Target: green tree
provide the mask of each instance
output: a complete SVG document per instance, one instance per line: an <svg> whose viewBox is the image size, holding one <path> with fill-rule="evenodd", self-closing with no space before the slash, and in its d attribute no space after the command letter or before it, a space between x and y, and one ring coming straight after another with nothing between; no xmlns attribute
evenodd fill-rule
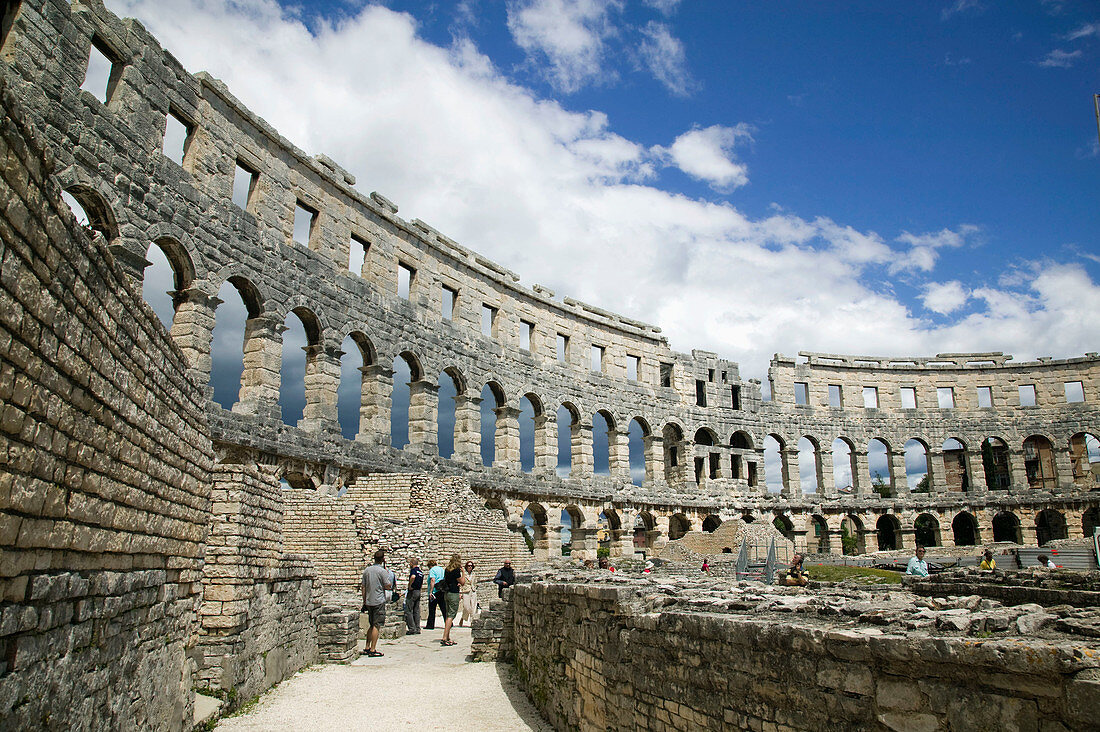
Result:
<svg viewBox="0 0 1100 732"><path fill-rule="evenodd" d="M890 486L880 473L876 472L872 478L872 488L873 492L884 498L892 497L892 491Z"/></svg>

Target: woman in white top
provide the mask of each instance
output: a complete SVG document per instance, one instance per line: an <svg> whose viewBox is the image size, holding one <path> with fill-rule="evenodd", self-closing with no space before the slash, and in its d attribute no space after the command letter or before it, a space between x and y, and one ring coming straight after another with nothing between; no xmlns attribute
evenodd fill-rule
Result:
<svg viewBox="0 0 1100 732"><path fill-rule="evenodd" d="M468 617L471 622L474 617L477 605L476 579L474 575L474 570L475 564L471 561L467 561L464 567L463 574L465 581L459 589L461 614L458 623L459 627L463 625Z"/></svg>

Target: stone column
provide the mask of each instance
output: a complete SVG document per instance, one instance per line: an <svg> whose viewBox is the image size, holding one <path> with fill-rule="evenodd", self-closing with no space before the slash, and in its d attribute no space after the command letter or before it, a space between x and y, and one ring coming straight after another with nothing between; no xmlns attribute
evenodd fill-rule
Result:
<svg viewBox="0 0 1100 732"><path fill-rule="evenodd" d="M1061 492L1071 492L1075 490L1072 463L1070 452L1067 444L1064 444L1052 446L1053 458L1055 470L1055 482L1057 489Z"/></svg>
<svg viewBox="0 0 1100 732"><path fill-rule="evenodd" d="M826 497L835 497L837 493L835 482L833 458L833 451L830 449L823 449L819 448L818 452L819 458L819 473L818 477L819 483L819 494Z"/></svg>
<svg viewBox="0 0 1100 732"><path fill-rule="evenodd" d="M303 411L303 416L298 423L299 428L308 432L338 434L340 430L338 415L337 397L341 373L340 360L343 352L338 348L313 345L304 347L306 355L306 365L304 378L305 396L306 401Z"/></svg>
<svg viewBox="0 0 1100 732"><path fill-rule="evenodd" d="M896 533L899 549L906 550L912 552L915 548L916 544L915 535L915 529L911 528L899 528Z"/></svg>
<svg viewBox="0 0 1100 732"><path fill-rule="evenodd" d="M892 495L897 496L906 497L910 495L910 490L908 484L905 462L905 455L904 450L899 451L895 449L888 450L888 458L891 476L890 477L891 481Z"/></svg>
<svg viewBox="0 0 1100 732"><path fill-rule="evenodd" d="M246 320L243 359L243 368L238 400L231 410L236 413L262 416L277 420L281 418L279 399L280 394L282 334L287 328L268 314Z"/></svg>
<svg viewBox="0 0 1100 732"><path fill-rule="evenodd" d="M647 489L651 489L657 485L664 483L664 452L663 437L656 435L643 436L645 459L645 477L643 483Z"/></svg>
<svg viewBox="0 0 1100 732"><path fill-rule="evenodd" d="M562 529L560 517L561 508L551 509L557 513L551 514L548 510L547 524L545 527L545 554L544 559L552 559L561 557L561 550L562 542L561 533Z"/></svg>
<svg viewBox="0 0 1100 732"><path fill-rule="evenodd" d="M611 556L633 557L634 553L634 525L638 515L632 512L624 512L620 515L621 523L619 529L611 531L611 541L609 552Z"/></svg>
<svg viewBox="0 0 1100 732"><path fill-rule="evenodd" d="M864 496L868 495L872 489L871 484L868 451L864 448L860 448L853 451L854 457L854 464L852 478L852 491L853 495Z"/></svg>
<svg viewBox="0 0 1100 732"><path fill-rule="evenodd" d="M556 474L557 460L557 426L556 414L545 413L534 418L534 459L533 474L542 477L551 477Z"/></svg>
<svg viewBox="0 0 1100 732"><path fill-rule="evenodd" d="M496 416L494 468L515 472L521 472L520 449L520 439L518 417L521 411L511 406L502 406L493 410Z"/></svg>
<svg viewBox="0 0 1100 732"><path fill-rule="evenodd" d="M843 545L840 525L844 518L839 516L839 520L835 521L836 525L829 524L828 519L826 519L826 525L828 533L825 538L830 552L837 554L843 554Z"/></svg>
<svg viewBox="0 0 1100 732"><path fill-rule="evenodd" d="M690 486L695 484L695 467L694 462L696 445L693 440L684 439L680 444L680 449L682 453L682 458L679 466L678 475L681 486Z"/></svg>
<svg viewBox="0 0 1100 732"><path fill-rule="evenodd" d="M1035 523L1035 514L1029 515L1020 515L1020 524L1021 544L1033 546L1037 545L1037 533Z"/></svg>
<svg viewBox="0 0 1100 732"><path fill-rule="evenodd" d="M580 527L572 527L571 532L571 558L582 562L587 559L595 560L597 556L598 542L597 527L586 523Z"/></svg>
<svg viewBox="0 0 1100 732"><path fill-rule="evenodd" d="M392 403L393 370L386 366L375 364L359 368L362 375L359 430L355 441L378 446L387 446L391 444L391 434L390 415Z"/></svg>
<svg viewBox="0 0 1100 732"><path fill-rule="evenodd" d="M572 425L571 436L571 469L570 476L576 478L589 478L593 476L593 451L592 432L593 428L591 424L583 424L579 422Z"/></svg>
<svg viewBox="0 0 1100 732"><path fill-rule="evenodd" d="M1023 450L1021 449L1009 448L1009 468L1012 482L1011 489L1016 490L1025 490L1029 488L1026 471Z"/></svg>
<svg viewBox="0 0 1100 732"><path fill-rule="evenodd" d="M480 421L481 398L460 394L455 397L455 426L453 459L471 466L481 465L480 446L481 442Z"/></svg>
<svg viewBox="0 0 1100 732"><path fill-rule="evenodd" d="M612 478L625 483L631 483L631 476L629 458L629 433L620 431L612 427L607 433L609 450L609 471Z"/></svg>
<svg viewBox="0 0 1100 732"><path fill-rule="evenodd" d="M988 493L989 489L986 478L984 464L980 450L980 444L977 452L968 449L966 453L967 468L972 492L982 494ZM973 468L977 465L977 469Z"/></svg>
<svg viewBox="0 0 1100 732"><path fill-rule="evenodd" d="M783 477L783 486L782 495L793 497L801 496L800 476L798 466L798 452L797 448L783 447L780 452Z"/></svg>
<svg viewBox="0 0 1100 732"><path fill-rule="evenodd" d="M218 297L206 293L192 286L189 290L171 292L175 311L170 333L173 339L183 352L196 380L204 384L209 383L212 369L211 347L213 330L216 322L216 309L222 302Z"/></svg>
<svg viewBox="0 0 1100 732"><path fill-rule="evenodd" d="M943 495L949 492L949 488L947 484L947 473L943 449L930 449L927 454L927 458L929 481L929 491L930 495Z"/></svg>
<svg viewBox="0 0 1100 732"><path fill-rule="evenodd" d="M653 555L657 554L668 542L670 517L666 516L655 516L653 529L648 532L649 544Z"/></svg>
<svg viewBox="0 0 1100 732"><path fill-rule="evenodd" d="M438 455L438 385L422 379L410 382L409 423L409 442L408 449L426 456Z"/></svg>

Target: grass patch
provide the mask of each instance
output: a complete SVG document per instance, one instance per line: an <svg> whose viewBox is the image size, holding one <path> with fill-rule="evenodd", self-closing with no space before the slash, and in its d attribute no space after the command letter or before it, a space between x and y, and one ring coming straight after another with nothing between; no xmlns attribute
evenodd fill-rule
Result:
<svg viewBox="0 0 1100 732"><path fill-rule="evenodd" d="M829 565L806 565L806 569L811 580L825 582L838 582L849 580L867 584L902 584L902 573L893 571L851 566Z"/></svg>

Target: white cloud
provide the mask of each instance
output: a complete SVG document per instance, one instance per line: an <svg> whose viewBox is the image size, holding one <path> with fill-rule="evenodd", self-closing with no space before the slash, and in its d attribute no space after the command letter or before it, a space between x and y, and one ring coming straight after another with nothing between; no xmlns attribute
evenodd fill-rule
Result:
<svg viewBox="0 0 1100 732"><path fill-rule="evenodd" d="M978 227L964 225L929 234L863 232L828 218L806 219L779 206L766 218L753 220L728 203L694 199L654 186L654 164L671 160L707 182L736 184L746 175L730 151L749 136L747 127L717 127L687 132L657 159L645 146L615 133L602 112L572 112L509 81L468 40L445 49L418 39L412 18L371 4L339 25L311 35L302 24L284 19L273 0L176 0L108 0L117 13L137 16L190 71L207 69L227 83L234 94L310 154L324 152L355 174L363 191L379 190L400 205L402 217L423 219L461 243L519 273L526 283L539 282L561 293L661 326L675 349L705 348L741 362L745 377L762 377L771 353L802 350L893 355L999 349L1019 356L1079 354L1100 343L1100 289L1081 264L1025 263L991 287L955 276L972 297L966 318L944 325L916 316L893 293L882 272L897 262L919 292L940 251L973 242Z"/></svg>
<svg viewBox="0 0 1100 732"><path fill-rule="evenodd" d="M1041 67L1048 68L1071 68L1077 59L1083 55L1082 51L1078 50L1067 52L1060 49L1054 49L1037 64Z"/></svg>
<svg viewBox="0 0 1100 732"><path fill-rule="evenodd" d="M752 130L748 125L740 124L733 127L718 125L693 129L680 135L669 148L655 147L655 152L669 160L677 167L693 178L706 182L719 191L729 191L748 184L747 167L735 159L734 148L739 142L752 140Z"/></svg>
<svg viewBox="0 0 1100 732"><path fill-rule="evenodd" d="M959 281L950 281L943 283L928 283L925 287L921 299L925 308L942 315L947 315L961 308L968 301L969 297L965 289Z"/></svg>
<svg viewBox="0 0 1100 732"><path fill-rule="evenodd" d="M1100 23L1093 23L1091 24L1086 24L1067 35L1067 40L1076 40L1087 37L1092 36L1100 37Z"/></svg>
<svg viewBox="0 0 1100 732"><path fill-rule="evenodd" d="M680 4L681 0L643 0L645 5L658 11L665 15L670 15L676 12Z"/></svg>
<svg viewBox="0 0 1100 732"><path fill-rule="evenodd" d="M981 12L984 8L979 0L956 0L941 11L941 20L947 20L955 15L968 12L968 11Z"/></svg>
<svg viewBox="0 0 1100 732"><path fill-rule="evenodd" d="M541 67L548 80L559 90L568 93L574 92L590 83L602 83L614 78L613 72L604 68L603 60L606 50L606 39L616 33L610 16L623 8L622 0L510 0L507 5L508 27L515 41L528 55L532 62Z"/></svg>
<svg viewBox="0 0 1100 732"><path fill-rule="evenodd" d="M639 50L642 59L656 79L677 96L687 96L697 89L698 85L687 69L686 57L682 42L673 36L666 24L651 21L641 30L643 37Z"/></svg>

